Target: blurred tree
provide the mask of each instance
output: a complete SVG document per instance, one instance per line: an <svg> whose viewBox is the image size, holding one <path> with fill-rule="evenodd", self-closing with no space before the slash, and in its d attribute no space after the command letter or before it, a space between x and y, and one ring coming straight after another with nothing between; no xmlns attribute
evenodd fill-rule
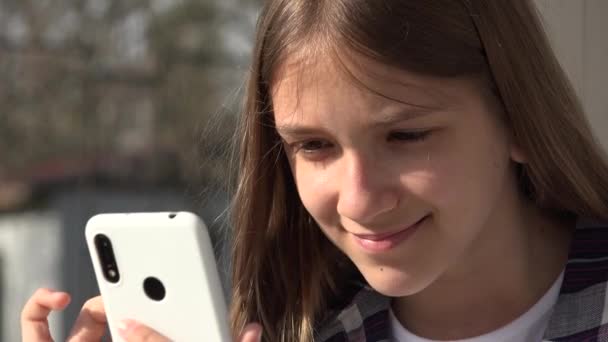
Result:
<svg viewBox="0 0 608 342"><path fill-rule="evenodd" d="M232 131L240 86L251 46L252 30L259 1L158 0L0 0L0 156L0 167L9 170L19 170L37 162L55 158L73 159L128 155L149 160L146 174L151 179L162 178L164 168L174 178L215 181L224 176L224 149ZM201 148L197 145L199 136L204 141Z"/></svg>

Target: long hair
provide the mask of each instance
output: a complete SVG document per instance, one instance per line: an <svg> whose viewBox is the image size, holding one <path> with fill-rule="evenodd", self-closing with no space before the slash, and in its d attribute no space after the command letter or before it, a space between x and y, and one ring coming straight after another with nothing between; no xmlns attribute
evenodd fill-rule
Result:
<svg viewBox="0 0 608 342"><path fill-rule="evenodd" d="M245 103L237 135L239 141L237 185L232 210L233 225L231 326L236 335L249 322L261 322L267 341L308 341L314 338L314 327L331 305L330 300L344 295L343 287L353 268L345 256L324 237L301 203L278 135L274 126L271 87L277 71L288 57L303 51L314 51L316 58L334 58L342 51L358 53L380 62L424 75L481 79L503 106L503 119L528 161L519 168L520 187L540 208L567 215L608 219L608 168L601 150L594 138L575 94L549 45L532 1L440 0L428 1L404 0L268 0L260 14Z"/></svg>

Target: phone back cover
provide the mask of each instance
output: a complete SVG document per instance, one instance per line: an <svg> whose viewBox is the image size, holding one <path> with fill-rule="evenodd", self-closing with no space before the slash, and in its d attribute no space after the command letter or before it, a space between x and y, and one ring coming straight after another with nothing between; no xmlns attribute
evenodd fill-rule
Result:
<svg viewBox="0 0 608 342"><path fill-rule="evenodd" d="M116 330L116 326L119 321L126 318L134 319L151 327L174 341L229 341L226 306L211 244L207 229L196 215L182 211L173 218L169 218L169 213L158 213L104 214L93 217L86 226L86 238L106 310L113 341L122 341ZM94 236L100 233L107 235L111 240L120 276L120 281L116 284L109 283L103 276L94 241ZM143 281L149 277L154 277L162 281L166 290L165 298L159 302L149 299L143 290Z"/></svg>

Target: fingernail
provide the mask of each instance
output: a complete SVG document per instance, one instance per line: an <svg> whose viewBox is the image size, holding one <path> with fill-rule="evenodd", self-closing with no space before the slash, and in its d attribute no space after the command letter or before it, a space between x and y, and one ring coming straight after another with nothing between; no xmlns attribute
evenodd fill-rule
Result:
<svg viewBox="0 0 608 342"><path fill-rule="evenodd" d="M135 328L138 324L135 320L126 319L121 321L120 321L117 326L119 334L121 335L121 337L126 339L129 335Z"/></svg>

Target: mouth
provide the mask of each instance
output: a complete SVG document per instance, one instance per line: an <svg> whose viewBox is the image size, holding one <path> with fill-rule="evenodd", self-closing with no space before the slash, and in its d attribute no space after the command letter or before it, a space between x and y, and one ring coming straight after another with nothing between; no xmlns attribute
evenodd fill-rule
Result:
<svg viewBox="0 0 608 342"><path fill-rule="evenodd" d="M410 238L418 229L430 216L430 214L423 217L415 223L397 231L379 234L352 234L358 244L365 250L369 252L382 252L390 250L402 242Z"/></svg>

